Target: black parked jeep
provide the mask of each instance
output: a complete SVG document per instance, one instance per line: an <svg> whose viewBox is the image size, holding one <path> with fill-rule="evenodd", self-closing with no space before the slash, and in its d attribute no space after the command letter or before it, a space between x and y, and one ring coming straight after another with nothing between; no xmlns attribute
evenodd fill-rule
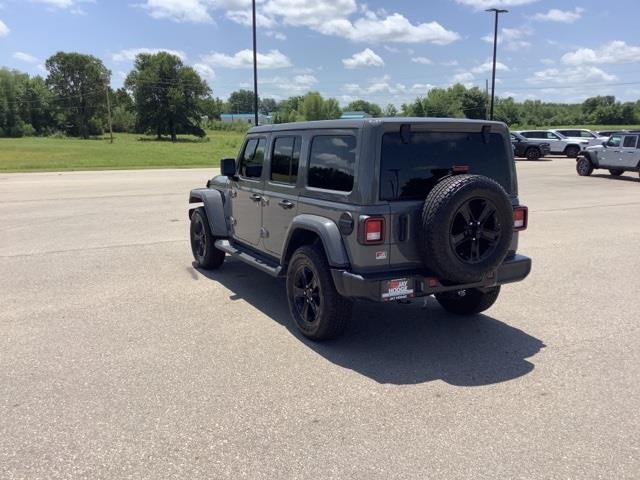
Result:
<svg viewBox="0 0 640 480"><path fill-rule="evenodd" d="M513 146L514 154L516 157L525 158L534 161L544 157L550 153L550 143L536 143L531 141L518 133L512 132L510 134L511 142Z"/></svg>
<svg viewBox="0 0 640 480"><path fill-rule="evenodd" d="M291 315L302 333L313 340L324 340L339 335L350 317L354 300L386 302L433 295L446 310L460 315L476 314L490 308L498 297L501 285L522 280L530 273L531 259L517 254L518 232L527 228L527 209L519 204L515 169L507 127L503 123L452 119L397 118L325 121L264 126L251 129L237 158L222 160L222 175L209 180L207 187L190 192L191 244L197 266L204 269L218 269L228 254L274 277L285 277Z"/></svg>

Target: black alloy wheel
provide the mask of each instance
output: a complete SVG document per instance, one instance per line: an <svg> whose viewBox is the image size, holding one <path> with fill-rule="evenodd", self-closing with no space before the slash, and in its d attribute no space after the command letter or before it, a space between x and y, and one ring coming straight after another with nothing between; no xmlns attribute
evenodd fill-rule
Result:
<svg viewBox="0 0 640 480"><path fill-rule="evenodd" d="M502 228L498 219L496 206L489 199L479 198L473 198L464 203L458 210L451 225L450 240L454 251L461 261L472 264L480 263L493 254L500 240Z"/></svg>
<svg viewBox="0 0 640 480"><path fill-rule="evenodd" d="M526 158L531 161L536 161L540 159L541 155L541 153L539 149L535 148L529 148L526 152Z"/></svg>
<svg viewBox="0 0 640 480"><path fill-rule="evenodd" d="M294 273L293 294L293 302L300 319L311 327L317 322L321 313L322 306L321 295L321 289L316 273L311 265L306 265L302 264Z"/></svg>
<svg viewBox="0 0 640 480"><path fill-rule="evenodd" d="M192 220L191 237L192 252L196 260L200 261L205 257L207 245L207 238L204 221L201 215L196 214Z"/></svg>

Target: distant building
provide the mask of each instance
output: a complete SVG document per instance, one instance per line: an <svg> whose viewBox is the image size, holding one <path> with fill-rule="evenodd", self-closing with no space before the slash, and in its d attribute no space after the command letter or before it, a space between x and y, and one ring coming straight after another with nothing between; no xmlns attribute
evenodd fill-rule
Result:
<svg viewBox="0 0 640 480"><path fill-rule="evenodd" d="M344 119L356 119L369 118L372 116L366 112L362 111L346 111L348 112L343 112L342 116L339 118Z"/></svg>
<svg viewBox="0 0 640 480"><path fill-rule="evenodd" d="M255 117L254 113L242 113L236 114L226 113L221 115L221 120L223 123L238 122L246 123L254 125ZM258 120L260 125L271 124L273 123L273 119L272 115L258 114Z"/></svg>

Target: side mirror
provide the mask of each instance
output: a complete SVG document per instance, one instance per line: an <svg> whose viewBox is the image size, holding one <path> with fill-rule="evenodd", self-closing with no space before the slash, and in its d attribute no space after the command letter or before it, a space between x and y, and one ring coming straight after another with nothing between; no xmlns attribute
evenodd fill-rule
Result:
<svg viewBox="0 0 640 480"><path fill-rule="evenodd" d="M607 148L607 142L602 142L602 146L606 148Z"/></svg>
<svg viewBox="0 0 640 480"><path fill-rule="evenodd" d="M236 164L235 159L231 158L221 159L221 174L230 178L236 176Z"/></svg>

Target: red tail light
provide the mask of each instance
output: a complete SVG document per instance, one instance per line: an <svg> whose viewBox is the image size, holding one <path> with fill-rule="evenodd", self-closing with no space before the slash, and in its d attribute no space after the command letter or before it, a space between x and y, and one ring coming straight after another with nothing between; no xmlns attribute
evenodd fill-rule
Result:
<svg viewBox="0 0 640 480"><path fill-rule="evenodd" d="M372 245L384 243L384 218L380 217L370 217L363 220L360 225L360 240L363 245Z"/></svg>
<svg viewBox="0 0 640 480"><path fill-rule="evenodd" d="M519 206L514 208L514 231L522 231L527 229L528 223L528 208L524 206Z"/></svg>

